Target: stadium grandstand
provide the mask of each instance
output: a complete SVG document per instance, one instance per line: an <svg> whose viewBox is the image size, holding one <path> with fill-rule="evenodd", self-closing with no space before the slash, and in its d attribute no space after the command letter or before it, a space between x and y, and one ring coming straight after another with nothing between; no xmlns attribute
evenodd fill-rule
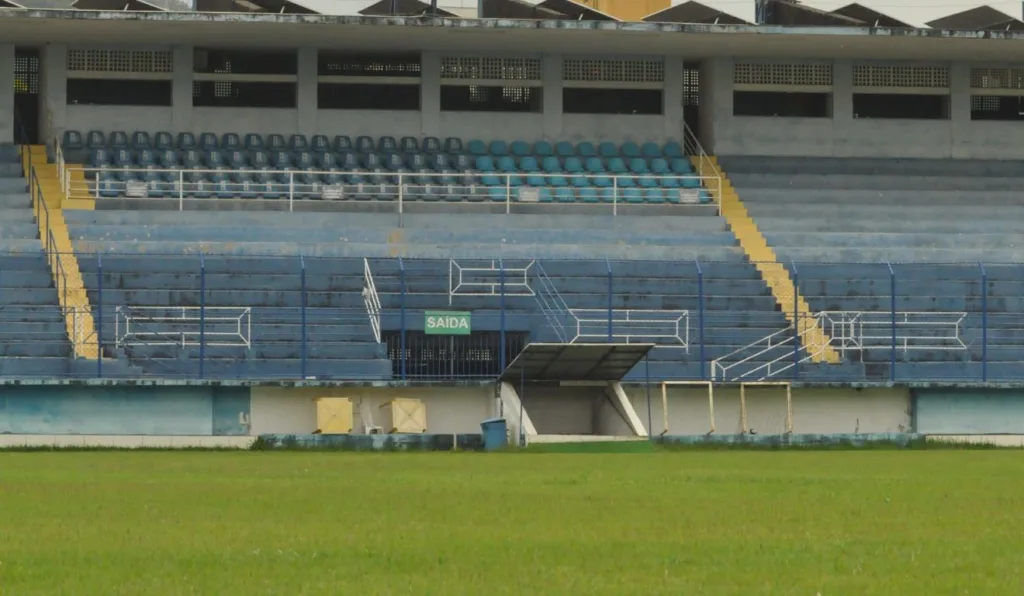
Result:
<svg viewBox="0 0 1024 596"><path fill-rule="evenodd" d="M193 4L146 0L22 1L0 11L0 79L10 91L0 103L0 310L0 378L15 382L138 382L414 386L434 383L496 386L497 401L514 408L514 381L614 383L619 412L637 434L649 433L618 384L677 383L691 391L760 383L883 388L924 384L983 386L1024 381L1024 256L1019 225L1024 167L1024 57L1013 56L1021 21L986 6L935 19L921 29L858 3L827 12L790 0L757 2L751 22L701 3L546 0L339 0L201 0Z"/></svg>

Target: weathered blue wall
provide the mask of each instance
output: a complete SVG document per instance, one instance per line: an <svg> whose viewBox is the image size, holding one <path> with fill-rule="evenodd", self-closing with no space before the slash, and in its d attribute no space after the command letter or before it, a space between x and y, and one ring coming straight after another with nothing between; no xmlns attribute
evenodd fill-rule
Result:
<svg viewBox="0 0 1024 596"><path fill-rule="evenodd" d="M5 386L0 388L0 433L22 434L187 435L247 435L250 410L249 388L197 387L155 387Z"/></svg>
<svg viewBox="0 0 1024 596"><path fill-rule="evenodd" d="M1024 390L1010 389L920 389L915 392L915 432L927 434L1024 434Z"/></svg>

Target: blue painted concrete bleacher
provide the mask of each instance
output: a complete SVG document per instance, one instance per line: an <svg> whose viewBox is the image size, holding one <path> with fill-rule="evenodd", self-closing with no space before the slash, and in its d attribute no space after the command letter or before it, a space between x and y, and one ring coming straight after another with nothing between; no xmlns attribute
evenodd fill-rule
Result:
<svg viewBox="0 0 1024 596"><path fill-rule="evenodd" d="M65 325L47 262L42 250L25 181L21 174L17 148L9 145L0 145L0 376L28 378L65 376L69 368L70 346L66 336Z"/></svg>
<svg viewBox="0 0 1024 596"><path fill-rule="evenodd" d="M926 313L918 319L942 325L957 313L965 313L957 332L964 345L951 347L919 340L927 349L908 350L874 347L853 355L864 360L871 380L958 379L1018 380L1024 378L1024 354L1018 341L1024 331L1024 264L1024 250L1019 221L1024 213L1019 191L1024 185L1024 164L1018 161L896 160L753 157L722 157L721 162L755 220L778 255L796 275L800 289L815 311L847 311L873 313ZM935 333L922 326L916 334Z"/></svg>

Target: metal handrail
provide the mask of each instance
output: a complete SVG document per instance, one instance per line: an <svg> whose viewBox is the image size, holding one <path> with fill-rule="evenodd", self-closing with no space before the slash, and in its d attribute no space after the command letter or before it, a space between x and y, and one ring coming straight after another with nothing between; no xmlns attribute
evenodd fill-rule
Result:
<svg viewBox="0 0 1024 596"><path fill-rule="evenodd" d="M381 344L381 302L377 291L368 259L364 258L364 286L362 291L364 302L376 342Z"/></svg>
<svg viewBox="0 0 1024 596"><path fill-rule="evenodd" d="M581 340L601 338L618 341L623 341L627 344L640 342L645 343L654 343L662 347L682 348L688 352L690 343L689 324L689 310L676 311L648 309L584 309L570 309L569 314L575 318L576 336L568 343L575 343ZM663 333L656 333L651 330L667 326L668 330ZM631 327L641 329L640 333L629 333ZM601 332L591 332L587 330L601 326ZM612 324L609 338L608 323ZM661 340L669 340L665 344Z"/></svg>

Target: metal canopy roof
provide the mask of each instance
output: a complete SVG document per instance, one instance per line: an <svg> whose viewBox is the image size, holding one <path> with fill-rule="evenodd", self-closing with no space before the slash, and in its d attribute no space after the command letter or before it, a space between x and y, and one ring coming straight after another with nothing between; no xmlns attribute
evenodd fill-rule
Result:
<svg viewBox="0 0 1024 596"><path fill-rule="evenodd" d="M584 344L580 343L566 344L531 343L525 348L500 376L500 380L514 382L524 379L530 381L619 381L653 348L655 344Z"/></svg>

